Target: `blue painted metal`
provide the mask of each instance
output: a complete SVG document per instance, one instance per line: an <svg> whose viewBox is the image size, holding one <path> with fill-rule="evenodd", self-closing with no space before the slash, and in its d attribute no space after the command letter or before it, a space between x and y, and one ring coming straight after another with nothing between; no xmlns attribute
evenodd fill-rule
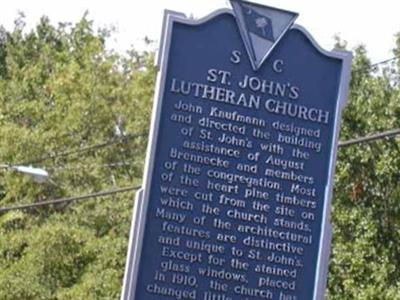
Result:
<svg viewBox="0 0 400 300"><path fill-rule="evenodd" d="M224 9L201 21L188 20L169 11L165 17L166 28L159 58L160 71L145 173L144 191L141 197L143 204L137 209L134 236L131 241L122 299L190 299L213 300L248 299L300 300L322 299L325 286L330 240L329 211L340 116L347 94L350 59L349 52L331 53L319 48L311 37L303 28L296 25L287 31L257 71L245 54L246 50L234 16L231 11ZM240 157L213 154L207 147L223 145L216 141L225 132L208 127L206 119L243 127L243 123L221 120L210 113L217 108L229 113L252 117L266 122L265 126L245 125L245 135L239 128L236 133L224 131L246 141L252 147L228 146L240 152ZM248 98L250 94L260 97L260 107L250 107L237 100L234 104L202 96L193 84L184 96L182 81L196 83L199 90L202 84L236 92L237 98L242 92ZM246 185L239 177L231 178L232 193L224 193L207 188L208 180L228 185L227 181L209 177L215 170L272 184L269 188L257 188L264 193L266 199L245 196ZM313 108L329 113L329 118L313 122L304 118L269 112L278 103ZM176 152L185 153L214 159L212 163L186 162L201 169L201 175L190 176L198 181L198 185L187 186L180 181L185 160L176 158ZM269 143L281 144L285 149L284 154L274 155L281 159L304 162L304 170L289 169L264 163L271 153L260 148ZM289 229L276 225L280 216L275 212L281 205L277 193L305 200L285 207L295 210L294 218L287 215L283 218L298 224L298 229ZM285 85L286 92L256 91L238 86L247 77ZM174 209L161 204L161 199L170 198L185 200L193 205L193 210ZM186 246L186 241L196 241L223 247L223 253L214 253L210 250L193 250ZM322 147L303 146L299 139L307 139L298 132L301 127L320 132L320 138L306 138ZM246 200L246 208L236 208L218 203L221 195ZM206 203L215 210L213 215L200 211L206 202L194 198L195 192L212 193L213 200ZM210 69L222 70L231 74L225 83L206 80ZM301 181L304 188L313 189L316 196L300 195L291 191L292 184ZM234 210L259 216L250 221L231 218ZM187 190L187 195L171 195L162 191L160 187L172 187ZM311 153L308 160L293 159L292 151L296 148ZM289 172L290 180L265 175L266 168L279 172ZM250 165L259 164L255 173L236 170L239 162ZM160 217L163 208L167 211L182 215L182 219L167 220ZM192 105L202 113L191 113L176 109L183 103ZM172 121L171 116L178 113L190 119L190 125ZM252 204L256 201L269 206L269 212L261 213L253 209ZM227 289L209 293L211 281L227 285ZM214 228L215 219L231 223L231 228L224 230ZM179 245L164 245L159 242L159 236L179 240ZM265 267L286 269L285 275L266 274ZM223 233L235 237L236 242L222 242L217 240L217 235ZM240 64L231 63L232 50L242 54ZM257 129L268 133L269 137L263 140L251 133ZM245 264L242 271L230 264L235 257ZM306 221L300 216L303 211L315 215L315 221ZM264 291L257 296L243 295L245 289ZM210 264L210 255L225 261L219 266ZM309 239L311 243L291 241L290 235ZM169 290L172 294L166 297L155 291L157 287ZM179 162L173 172L165 167L165 162ZM211 132L214 140L207 140L201 133L203 129ZM239 232L239 226L253 226L250 233ZM182 135L182 127L193 128L193 134ZM260 152L257 162L252 163L248 158ZM277 280L285 287L273 287L271 282ZM192 143L193 149L183 148L184 141ZM283 135L288 136L286 142L277 142ZM244 256L236 257L232 253L238 250ZM255 271L260 265L265 265L264 271ZM162 273L161 280L155 280L157 272ZM166 178L166 173L173 173L170 181ZM273 251L271 242L280 249ZM281 261L270 262L274 258L280 257ZM186 285L178 284L179 279L185 281ZM286 124L278 130L279 124ZM229 166L222 166L225 160ZM198 221L205 217L204 223Z"/></svg>

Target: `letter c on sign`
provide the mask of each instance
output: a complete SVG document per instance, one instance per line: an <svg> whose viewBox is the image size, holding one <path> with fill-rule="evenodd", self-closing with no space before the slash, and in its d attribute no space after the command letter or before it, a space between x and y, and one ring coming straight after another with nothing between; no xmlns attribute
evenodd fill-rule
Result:
<svg viewBox="0 0 400 300"><path fill-rule="evenodd" d="M283 67L284 63L283 60L275 60L273 64L273 70L278 73L282 73L283 71Z"/></svg>

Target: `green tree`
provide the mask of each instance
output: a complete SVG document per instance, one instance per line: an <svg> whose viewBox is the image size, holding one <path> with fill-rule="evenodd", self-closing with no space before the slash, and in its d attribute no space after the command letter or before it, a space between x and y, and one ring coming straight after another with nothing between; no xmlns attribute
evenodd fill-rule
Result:
<svg viewBox="0 0 400 300"><path fill-rule="evenodd" d="M130 186L140 182L144 157L154 83L153 55L149 53L138 53L134 51L122 56L106 49L105 44L111 33L104 29L94 32L92 22L85 16L76 24L60 24L54 27L46 17L42 18L36 28L30 31L26 30L23 15L16 20L14 31L0 30L0 162L12 164L32 164L50 171L51 180L41 184L35 183L28 177L5 170L0 170L0 206L35 202L62 197L85 194L114 187ZM93 201L66 206L61 205L25 211L15 211L0 215L0 299L117 299L121 288L134 194L114 194L105 200ZM89 152L79 150L106 142L111 141L108 146L92 148ZM136 138L129 136L134 133L143 134ZM72 150L76 151L69 155L61 155Z"/></svg>
<svg viewBox="0 0 400 300"><path fill-rule="evenodd" d="M399 172L400 168L399 141L395 139L378 141L371 143L345 147L339 150L336 172L336 183L333 204L332 220L334 227L333 245L329 279L329 299L351 299L368 300L372 299L389 300L400 299L400 197ZM388 66L381 71L373 70L364 47L358 47L355 52L348 105L344 111L341 138L343 140L400 127L399 80L394 75L398 74L398 69L395 65ZM400 52L395 50L396 56Z"/></svg>

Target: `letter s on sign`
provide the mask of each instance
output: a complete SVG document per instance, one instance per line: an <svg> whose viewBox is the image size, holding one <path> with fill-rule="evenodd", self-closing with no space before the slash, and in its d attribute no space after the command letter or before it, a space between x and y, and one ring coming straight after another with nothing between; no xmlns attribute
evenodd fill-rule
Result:
<svg viewBox="0 0 400 300"><path fill-rule="evenodd" d="M208 72L207 81L212 82L216 82L218 78L218 70L214 69L209 69Z"/></svg>
<svg viewBox="0 0 400 300"><path fill-rule="evenodd" d="M233 50L235 51L232 51L232 55L231 56L230 61L235 64L238 64L241 60L240 55L241 57L241 52L237 50Z"/></svg>

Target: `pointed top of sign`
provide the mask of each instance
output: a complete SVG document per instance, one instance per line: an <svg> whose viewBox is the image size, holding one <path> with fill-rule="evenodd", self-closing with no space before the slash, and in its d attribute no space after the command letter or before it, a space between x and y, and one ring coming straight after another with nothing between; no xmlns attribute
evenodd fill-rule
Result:
<svg viewBox="0 0 400 300"><path fill-rule="evenodd" d="M298 15L297 13L261 5L239 0L230 0L242 38L249 56L253 69L257 71L270 53L294 22Z"/></svg>

